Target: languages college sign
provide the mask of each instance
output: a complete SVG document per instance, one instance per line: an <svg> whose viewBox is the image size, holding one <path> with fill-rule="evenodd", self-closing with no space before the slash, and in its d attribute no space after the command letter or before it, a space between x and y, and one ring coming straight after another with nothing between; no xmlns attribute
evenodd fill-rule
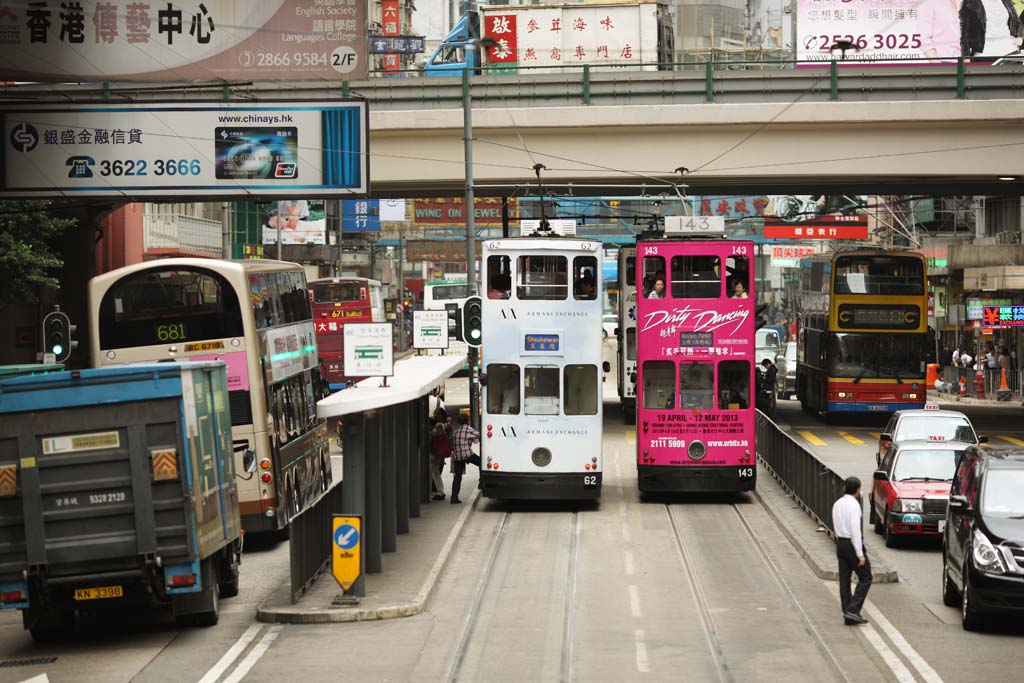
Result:
<svg viewBox="0 0 1024 683"><path fill-rule="evenodd" d="M300 197L365 195L369 191L368 122L365 102L341 101L333 102L218 103L198 102L115 104L56 104L20 105L0 111L3 135L0 174L0 198L69 197L204 197L247 196Z"/></svg>
<svg viewBox="0 0 1024 683"><path fill-rule="evenodd" d="M367 73L366 52L366 3L359 0L186 0L175 2L145 2L121 0L70 2L40 1L3 2L0 8L0 40L4 54L2 79L12 81L184 81L365 78Z"/></svg>

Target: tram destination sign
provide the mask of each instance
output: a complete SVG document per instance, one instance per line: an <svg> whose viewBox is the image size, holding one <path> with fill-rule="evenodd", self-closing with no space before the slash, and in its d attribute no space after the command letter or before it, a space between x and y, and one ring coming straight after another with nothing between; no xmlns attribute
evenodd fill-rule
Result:
<svg viewBox="0 0 1024 683"><path fill-rule="evenodd" d="M841 304L838 308L837 317L838 327L842 329L916 330L921 324L921 311L919 306L911 305L892 305L888 306L878 305Z"/></svg>
<svg viewBox="0 0 1024 683"><path fill-rule="evenodd" d="M357 197L369 193L368 116L365 102L350 100L327 101L220 102L36 104L0 106L3 142L0 170L0 198L72 197L77 198L115 197L127 199L156 197L223 198L227 196L264 197Z"/></svg>

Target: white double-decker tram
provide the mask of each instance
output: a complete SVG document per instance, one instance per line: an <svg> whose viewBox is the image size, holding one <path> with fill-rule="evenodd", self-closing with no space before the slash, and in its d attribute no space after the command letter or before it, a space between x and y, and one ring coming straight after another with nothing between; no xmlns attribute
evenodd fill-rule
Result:
<svg viewBox="0 0 1024 683"><path fill-rule="evenodd" d="M484 382L481 439L482 457L480 485L485 497L529 499L584 499L600 497L602 477L602 403L601 399L602 317L600 242L567 237L545 236L489 240L484 243L485 268L482 307L482 343Z"/></svg>

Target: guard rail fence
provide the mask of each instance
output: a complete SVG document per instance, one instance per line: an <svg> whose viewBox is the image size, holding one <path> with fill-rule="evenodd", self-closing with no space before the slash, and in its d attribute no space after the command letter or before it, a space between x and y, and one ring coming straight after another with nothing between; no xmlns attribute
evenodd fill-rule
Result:
<svg viewBox="0 0 1024 683"><path fill-rule="evenodd" d="M316 503L308 507L290 521L290 573L291 601L294 605L305 592L328 567L331 557L331 536L333 515L342 511L342 487L340 481L335 481Z"/></svg>

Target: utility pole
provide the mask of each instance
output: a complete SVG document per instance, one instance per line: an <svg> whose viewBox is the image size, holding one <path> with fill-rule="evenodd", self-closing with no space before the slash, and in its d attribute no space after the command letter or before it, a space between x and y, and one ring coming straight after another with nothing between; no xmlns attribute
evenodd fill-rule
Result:
<svg viewBox="0 0 1024 683"><path fill-rule="evenodd" d="M231 203L225 201L222 205L222 258L227 259L232 259L232 241L231 226L232 222Z"/></svg>
<svg viewBox="0 0 1024 683"><path fill-rule="evenodd" d="M398 274L398 291L399 311L397 316L398 328L399 326L398 350L403 353L407 347L407 343L405 327L405 322L407 313L405 309L404 266L403 241L403 232L401 224L399 227L399 237L397 250Z"/></svg>
<svg viewBox="0 0 1024 683"><path fill-rule="evenodd" d="M475 263L475 202L473 185L472 118L472 108L469 65L474 62L469 57L469 51L481 49L477 38L466 45L466 68L463 73L464 148L465 180L465 227L467 270L467 286L471 291L476 282ZM477 346L468 346L470 415L471 423L475 428L479 428L479 397L480 389L479 382L478 353Z"/></svg>

